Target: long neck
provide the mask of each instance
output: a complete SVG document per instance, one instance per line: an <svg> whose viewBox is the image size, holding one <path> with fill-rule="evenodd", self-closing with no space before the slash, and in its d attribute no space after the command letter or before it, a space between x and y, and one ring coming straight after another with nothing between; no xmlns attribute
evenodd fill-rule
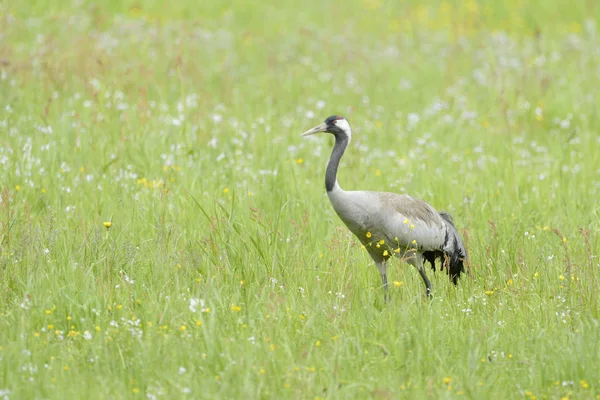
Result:
<svg viewBox="0 0 600 400"><path fill-rule="evenodd" d="M345 136L341 135L335 135L335 142L326 170L325 185L328 192L332 191L337 181L337 172L340 160L343 155L346 148L349 142L349 138Z"/></svg>

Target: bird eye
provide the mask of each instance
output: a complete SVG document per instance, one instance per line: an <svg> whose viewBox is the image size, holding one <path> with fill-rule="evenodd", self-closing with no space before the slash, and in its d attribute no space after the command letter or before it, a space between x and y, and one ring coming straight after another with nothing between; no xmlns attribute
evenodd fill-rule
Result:
<svg viewBox="0 0 600 400"><path fill-rule="evenodd" d="M337 120L333 120L332 122L334 125L337 124Z"/></svg>

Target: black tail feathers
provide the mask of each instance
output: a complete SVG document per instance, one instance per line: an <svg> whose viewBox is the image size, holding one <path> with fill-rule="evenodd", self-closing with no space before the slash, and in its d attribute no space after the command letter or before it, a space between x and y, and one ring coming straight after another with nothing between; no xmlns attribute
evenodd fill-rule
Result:
<svg viewBox="0 0 600 400"><path fill-rule="evenodd" d="M448 223L448 239L445 241L451 245L439 251L428 251L423 253L425 260L431 264L433 270L435 271L435 261L438 257L441 261L441 266L440 270L443 270L445 266L449 276L453 283L456 285L462 272L465 272L464 263L468 261L467 253L460 235L454 226L452 217L449 213L443 212L439 212L440 216Z"/></svg>

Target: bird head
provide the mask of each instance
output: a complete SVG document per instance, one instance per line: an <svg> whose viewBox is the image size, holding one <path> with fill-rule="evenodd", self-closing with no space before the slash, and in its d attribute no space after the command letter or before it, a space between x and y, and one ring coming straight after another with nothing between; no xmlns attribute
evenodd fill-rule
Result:
<svg viewBox="0 0 600 400"><path fill-rule="evenodd" d="M351 139L351 130L350 126L348 122L344 117L334 115L327 118L324 122L317 126L309 130L302 134L302 136L307 136L315 134L321 132L327 132L332 134L337 137Z"/></svg>

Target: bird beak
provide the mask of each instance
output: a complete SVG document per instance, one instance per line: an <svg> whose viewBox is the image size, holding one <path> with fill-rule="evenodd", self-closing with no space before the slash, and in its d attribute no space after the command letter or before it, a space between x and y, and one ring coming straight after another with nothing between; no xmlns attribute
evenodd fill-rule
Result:
<svg viewBox="0 0 600 400"><path fill-rule="evenodd" d="M303 133L301 136L307 136L315 134L320 132L324 132L327 130L327 126L325 123L321 123L321 124Z"/></svg>

